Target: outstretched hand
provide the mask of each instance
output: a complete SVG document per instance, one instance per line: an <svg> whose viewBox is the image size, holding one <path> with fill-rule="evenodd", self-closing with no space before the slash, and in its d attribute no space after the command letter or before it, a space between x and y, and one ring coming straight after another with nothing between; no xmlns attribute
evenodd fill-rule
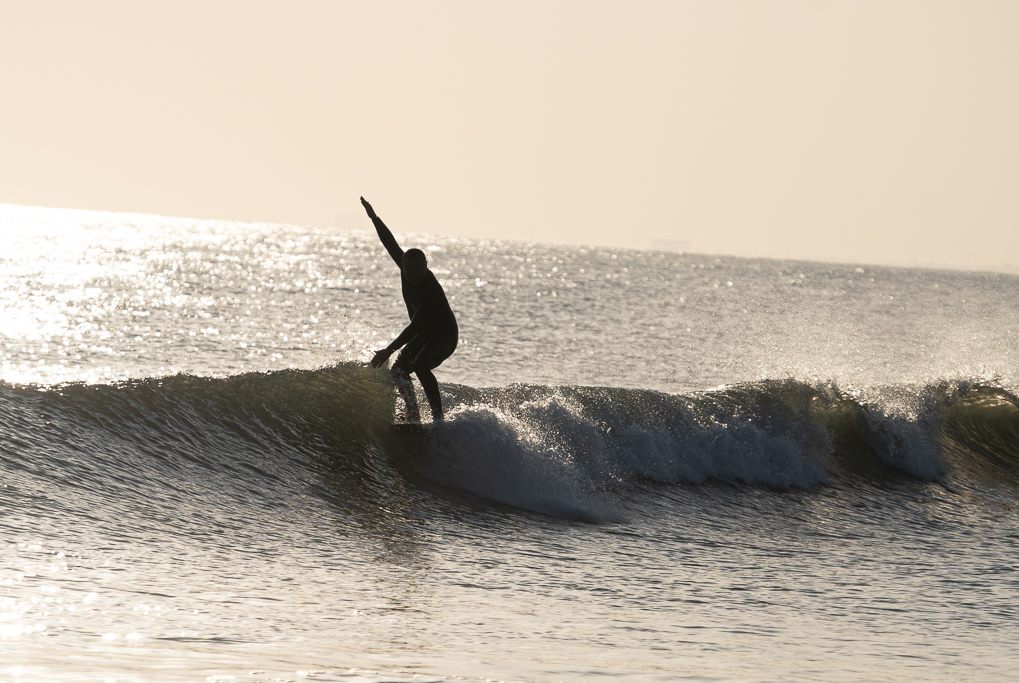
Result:
<svg viewBox="0 0 1019 683"><path fill-rule="evenodd" d="M380 367L389 359L393 352L390 349L386 348L376 352L370 363L373 368L377 368Z"/></svg>
<svg viewBox="0 0 1019 683"><path fill-rule="evenodd" d="M367 213L370 218L375 219L376 215L374 210L370 203L361 196L360 200Z"/></svg>

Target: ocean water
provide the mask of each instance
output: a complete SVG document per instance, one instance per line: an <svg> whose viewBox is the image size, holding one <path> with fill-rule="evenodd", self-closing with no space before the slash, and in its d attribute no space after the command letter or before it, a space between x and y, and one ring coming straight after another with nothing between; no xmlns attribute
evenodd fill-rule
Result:
<svg viewBox="0 0 1019 683"><path fill-rule="evenodd" d="M597 681L1010 681L1019 667L1019 278L1009 275L770 260L410 235L391 225L404 246L424 247L461 323L460 349L437 371L450 418L423 437L392 429L398 402L387 372L365 362L406 324L397 273L373 233L0 205L0 681Z"/></svg>

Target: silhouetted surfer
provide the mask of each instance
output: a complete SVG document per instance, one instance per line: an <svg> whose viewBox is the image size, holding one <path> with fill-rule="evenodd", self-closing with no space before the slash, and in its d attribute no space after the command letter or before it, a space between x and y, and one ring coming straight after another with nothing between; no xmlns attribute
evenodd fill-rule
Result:
<svg viewBox="0 0 1019 683"><path fill-rule="evenodd" d="M414 248L404 251L398 244L393 235L366 200L361 196L361 202L374 224L381 241L401 271L402 292L411 322L388 347L377 352L370 363L374 367L381 367L395 351L406 345L391 368L406 405L408 421L417 422L420 418L417 404L410 378L410 371L416 374L427 396L434 421L443 420L443 411L438 383L431 370L438 366L455 351L458 341L458 324L441 286L427 266L426 256L421 250Z"/></svg>

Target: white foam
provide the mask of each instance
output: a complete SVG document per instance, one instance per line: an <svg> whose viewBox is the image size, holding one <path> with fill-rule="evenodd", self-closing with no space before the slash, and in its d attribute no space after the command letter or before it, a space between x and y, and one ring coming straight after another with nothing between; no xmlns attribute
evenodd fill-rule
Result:
<svg viewBox="0 0 1019 683"><path fill-rule="evenodd" d="M495 501L556 516L606 521L620 517L610 493L636 479L648 479L666 483L699 483L711 479L784 488L809 486L830 481L824 468L804 455L796 442L784 436L775 436L742 420L683 429L675 426L646 427L634 423L613 429L585 417L580 407L559 398L523 404L512 415L483 405L460 410L434 429L430 447L432 455L426 475L444 485L451 486Z"/></svg>
<svg viewBox="0 0 1019 683"><path fill-rule="evenodd" d="M559 517L583 519L594 521L610 521L621 518L606 496L597 490L596 484L578 464L574 454L546 446L541 437L519 420L483 406L462 411L446 422L435 427L430 444L433 455L427 474L440 483L458 488L498 502Z"/></svg>
<svg viewBox="0 0 1019 683"><path fill-rule="evenodd" d="M956 392L947 385L928 385L923 387L885 387L871 390L864 400L866 421L870 430L868 437L869 444L885 462L916 477L929 480L936 479L945 472L946 466L936 442L943 419L942 409L953 400Z"/></svg>

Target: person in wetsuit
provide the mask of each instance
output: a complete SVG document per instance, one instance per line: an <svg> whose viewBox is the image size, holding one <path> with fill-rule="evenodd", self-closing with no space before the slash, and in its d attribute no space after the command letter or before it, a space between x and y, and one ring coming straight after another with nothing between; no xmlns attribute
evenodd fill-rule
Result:
<svg viewBox="0 0 1019 683"><path fill-rule="evenodd" d="M458 345L458 325L442 287L428 267L425 253L415 248L404 251L398 244L393 235L366 200L361 196L361 202L376 228L379 238L401 271L402 293L411 322L390 345L376 353L371 362L372 367L381 367L397 349L404 347L392 367L393 375L406 406L406 419L411 422L420 422L419 410L410 377L410 371L416 374L428 399L434 421L443 421L443 411L438 383L431 371L449 357Z"/></svg>

